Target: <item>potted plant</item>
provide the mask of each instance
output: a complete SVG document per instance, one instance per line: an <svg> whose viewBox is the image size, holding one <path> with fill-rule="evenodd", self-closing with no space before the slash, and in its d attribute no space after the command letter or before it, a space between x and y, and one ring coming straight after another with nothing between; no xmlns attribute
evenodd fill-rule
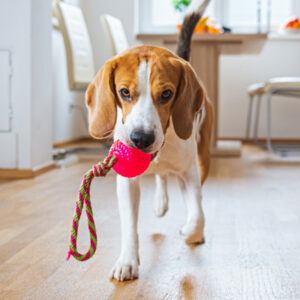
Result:
<svg viewBox="0 0 300 300"><path fill-rule="evenodd" d="M193 0L172 0L172 4L174 8L178 13L178 24L181 24L183 20L185 13L185 12L187 8L191 2Z"/></svg>
<svg viewBox="0 0 300 300"><path fill-rule="evenodd" d="M193 0L172 0L172 3L175 9L176 10L180 12L184 12L191 2Z"/></svg>

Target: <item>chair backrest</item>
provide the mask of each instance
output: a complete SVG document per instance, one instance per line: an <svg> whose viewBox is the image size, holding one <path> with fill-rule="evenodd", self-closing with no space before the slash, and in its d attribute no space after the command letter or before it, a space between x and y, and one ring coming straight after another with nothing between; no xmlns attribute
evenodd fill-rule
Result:
<svg viewBox="0 0 300 300"><path fill-rule="evenodd" d="M85 89L92 80L95 75L95 70L93 53L90 39L86 24L82 12L80 8L72 5L61 2L58 2L57 7L57 14L60 29L63 35L66 51L68 74L69 90Z"/></svg>
<svg viewBox="0 0 300 300"><path fill-rule="evenodd" d="M110 15L103 15L100 17L103 28L104 28L105 33L106 32L111 44L112 56L119 54L129 48L129 46L122 22L118 19Z"/></svg>

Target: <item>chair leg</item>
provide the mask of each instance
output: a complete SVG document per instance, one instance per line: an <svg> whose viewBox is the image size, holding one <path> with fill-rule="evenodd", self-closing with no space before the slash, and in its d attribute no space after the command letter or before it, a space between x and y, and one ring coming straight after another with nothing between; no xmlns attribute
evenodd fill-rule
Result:
<svg viewBox="0 0 300 300"><path fill-rule="evenodd" d="M252 113L253 101L253 97L250 96L249 98L249 102L247 116L246 134L245 138L247 142L248 141L250 137L250 131L251 123Z"/></svg>
<svg viewBox="0 0 300 300"><path fill-rule="evenodd" d="M262 95L258 95L256 109L255 117L254 132L254 142L257 143L258 141L258 133L259 121L260 109L261 105Z"/></svg>
<svg viewBox="0 0 300 300"><path fill-rule="evenodd" d="M271 107L271 103L272 99L273 91L271 91L268 93L267 100L267 139L266 144L268 151L273 152L274 152L274 150L272 146L271 139Z"/></svg>

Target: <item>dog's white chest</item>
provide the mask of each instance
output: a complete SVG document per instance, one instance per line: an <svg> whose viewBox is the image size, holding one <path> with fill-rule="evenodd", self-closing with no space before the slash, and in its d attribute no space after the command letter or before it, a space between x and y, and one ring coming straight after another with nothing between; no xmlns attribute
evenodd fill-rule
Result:
<svg viewBox="0 0 300 300"><path fill-rule="evenodd" d="M157 156L152 162L146 174L158 174L163 175L170 174L177 174L185 172L191 165L197 163L197 146L195 134L195 129L190 138L186 140L181 140L176 134L172 122L171 123L166 133L165 142L163 146L159 152Z"/></svg>

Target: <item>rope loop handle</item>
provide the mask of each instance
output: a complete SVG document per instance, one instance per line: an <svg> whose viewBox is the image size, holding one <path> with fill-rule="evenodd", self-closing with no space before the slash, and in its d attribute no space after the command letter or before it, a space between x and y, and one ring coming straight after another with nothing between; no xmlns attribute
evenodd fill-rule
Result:
<svg viewBox="0 0 300 300"><path fill-rule="evenodd" d="M110 155L101 162L95 165L85 174L79 191L79 196L76 205L75 213L73 218L71 234L70 243L67 259L68 261L71 255L79 261L83 261L87 260L93 256L96 250L97 246L97 237L95 224L93 216L93 212L91 204L90 189L91 183L94 177L104 177L111 169L117 162L117 157L114 155ZM77 250L77 241L79 221L81 216L84 204L85 204L85 210L87 215L89 232L90 236L90 247L88 251L84 254L79 253Z"/></svg>

